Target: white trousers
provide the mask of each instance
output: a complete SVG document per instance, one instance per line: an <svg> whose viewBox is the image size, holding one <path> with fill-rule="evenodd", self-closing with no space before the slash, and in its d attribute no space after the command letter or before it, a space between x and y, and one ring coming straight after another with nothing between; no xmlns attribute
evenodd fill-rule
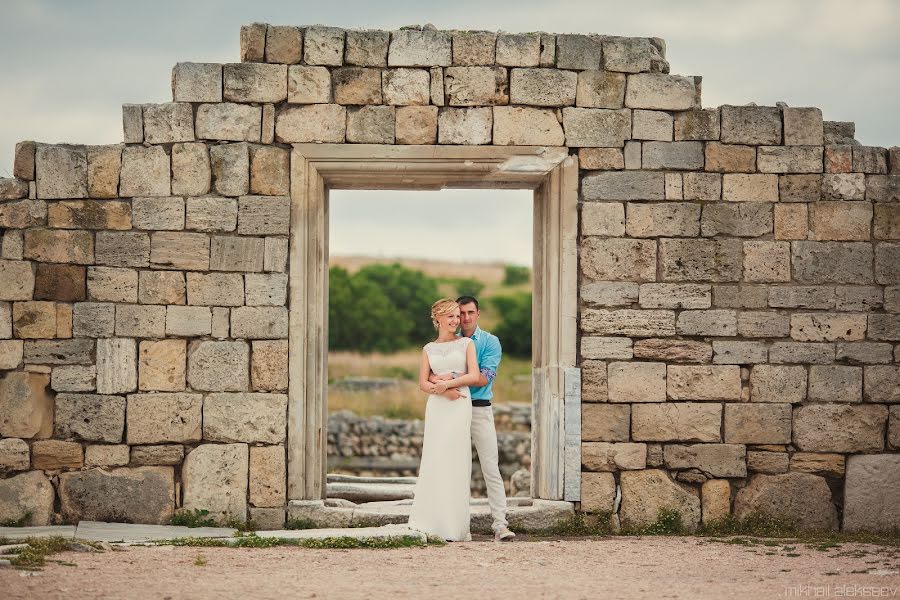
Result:
<svg viewBox="0 0 900 600"><path fill-rule="evenodd" d="M491 528L495 531L501 527L508 526L506 515L507 504L503 479L500 473L498 459L498 445L492 406L472 406L471 435L478 457L486 484L489 504L493 521Z"/></svg>

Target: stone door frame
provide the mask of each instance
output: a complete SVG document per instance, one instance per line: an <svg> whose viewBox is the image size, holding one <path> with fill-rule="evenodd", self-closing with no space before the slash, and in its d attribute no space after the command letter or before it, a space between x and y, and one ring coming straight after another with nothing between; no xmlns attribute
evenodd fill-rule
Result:
<svg viewBox="0 0 900 600"><path fill-rule="evenodd" d="M446 188L527 189L534 190L534 235L532 496L536 498L577 500L580 480L580 388L576 366L577 290L577 230L578 160L563 148L499 146L400 146L321 144L294 144L291 156L291 206L289 272L288 500L315 500L325 498L327 459L328 245L328 195L330 189L377 189L438 190Z"/></svg>

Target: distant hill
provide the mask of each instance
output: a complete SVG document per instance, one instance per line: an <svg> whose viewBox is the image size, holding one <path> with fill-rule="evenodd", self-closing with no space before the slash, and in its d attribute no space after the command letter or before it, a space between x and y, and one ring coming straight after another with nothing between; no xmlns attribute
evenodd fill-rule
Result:
<svg viewBox="0 0 900 600"><path fill-rule="evenodd" d="M475 278L490 286L497 286L503 281L506 264L501 262L483 263L470 263L408 258L389 258L366 256L332 256L330 258L330 266L340 266L352 273L369 264L388 264L399 263L408 268L419 270L431 277L440 278Z"/></svg>

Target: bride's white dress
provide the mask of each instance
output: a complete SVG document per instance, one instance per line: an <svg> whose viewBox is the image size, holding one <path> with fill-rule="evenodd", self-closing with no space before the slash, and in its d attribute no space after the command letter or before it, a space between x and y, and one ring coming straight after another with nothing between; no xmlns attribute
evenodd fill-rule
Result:
<svg viewBox="0 0 900 600"><path fill-rule="evenodd" d="M466 396L453 400L437 395L429 395L426 406L423 447L418 478L414 488L414 498L408 523L409 527L452 541L470 541L470 483L472 463L471 448L471 421L472 409L467 386L457 389ZM451 342L431 342L424 347L434 374L466 373L466 350L471 339L463 336Z"/></svg>

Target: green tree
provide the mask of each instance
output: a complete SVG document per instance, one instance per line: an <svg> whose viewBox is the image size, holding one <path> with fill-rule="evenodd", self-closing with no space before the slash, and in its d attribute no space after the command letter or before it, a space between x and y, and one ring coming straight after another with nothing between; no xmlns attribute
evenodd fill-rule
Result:
<svg viewBox="0 0 900 600"><path fill-rule="evenodd" d="M506 265L503 283L505 285L517 285L527 283L530 279L530 274L531 270L527 267L515 265Z"/></svg>
<svg viewBox="0 0 900 600"><path fill-rule="evenodd" d="M495 328L494 332L500 339L504 352L514 356L531 357L532 313L532 294L528 292L520 292L515 294L493 297L491 301L502 317L500 323Z"/></svg>
<svg viewBox="0 0 900 600"><path fill-rule="evenodd" d="M403 314L395 312L391 301L376 284L366 279L351 275L345 269L333 266L329 271L329 348L337 350L355 350L365 352L391 352L408 345L409 334L413 327L413 322Z"/></svg>
<svg viewBox="0 0 900 600"><path fill-rule="evenodd" d="M398 316L411 320L414 326L407 332L397 331L397 339L403 338L406 346L420 345L433 336L434 331L430 315L431 304L439 298L437 282L420 271L407 268L397 262L390 265L376 264L366 265L353 276L375 284L389 300ZM380 325L384 328L394 328L389 320Z"/></svg>
<svg viewBox="0 0 900 600"><path fill-rule="evenodd" d="M480 280L473 278L448 278L443 281L445 281L453 286L457 297L465 295L473 296L477 298L486 285Z"/></svg>

